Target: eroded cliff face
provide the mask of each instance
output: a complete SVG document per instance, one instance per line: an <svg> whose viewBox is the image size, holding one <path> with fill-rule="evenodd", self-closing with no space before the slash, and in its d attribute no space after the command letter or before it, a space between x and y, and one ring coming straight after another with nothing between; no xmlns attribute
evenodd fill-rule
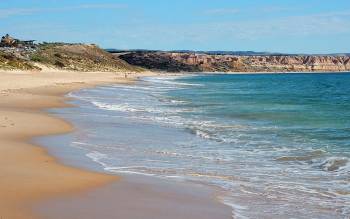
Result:
<svg viewBox="0 0 350 219"><path fill-rule="evenodd" d="M223 55L213 55L189 53L152 52L133 52L118 56L130 64L153 70L157 70L173 72L187 71L188 72L297 72L328 71L332 72L345 71L350 71L350 56L299 56L295 55L261 56L245 56Z"/></svg>

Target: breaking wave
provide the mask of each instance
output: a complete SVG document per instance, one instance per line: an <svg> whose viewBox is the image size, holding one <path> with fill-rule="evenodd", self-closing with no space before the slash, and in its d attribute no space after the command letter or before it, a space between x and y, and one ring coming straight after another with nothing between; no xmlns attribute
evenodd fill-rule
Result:
<svg viewBox="0 0 350 219"><path fill-rule="evenodd" d="M327 171L345 171L350 172L350 162L349 158L345 157L331 157L327 159L319 166L324 170Z"/></svg>
<svg viewBox="0 0 350 219"><path fill-rule="evenodd" d="M117 115L118 130L101 134L99 130L94 130L87 138L96 138L97 143L102 140L110 141L108 147L103 144L98 147L87 144L80 147L92 149L85 155L103 166L106 172L140 174L174 178L178 177L195 181L203 182L220 187L228 193L222 199L232 207L237 218L262 218L272 216L279 219L281 215L298 215L302 218L342 218L350 212L349 184L350 160L347 138L349 124L346 119L334 119L335 104L325 107L334 99L318 99L323 95L317 86L307 93L307 98L302 90L309 89L310 83L295 91L296 86L291 78L282 80L258 75L254 76L224 76L235 78L222 81L219 77L210 82L210 76L164 78L143 78L137 85L118 85L83 91L73 96L85 102L83 110L87 109L96 114ZM346 98L338 95L336 101L342 98L341 103L347 104ZM309 102L315 105L321 103L318 110L313 109ZM303 79L297 82L298 87L309 80ZM336 114L349 116L346 112ZM108 121L114 121L111 115Z"/></svg>

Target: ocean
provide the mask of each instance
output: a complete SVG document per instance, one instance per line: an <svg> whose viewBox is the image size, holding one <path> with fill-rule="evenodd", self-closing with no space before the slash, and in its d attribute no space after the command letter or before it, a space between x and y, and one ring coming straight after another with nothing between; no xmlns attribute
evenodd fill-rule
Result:
<svg viewBox="0 0 350 219"><path fill-rule="evenodd" d="M83 151L85 156L98 164L105 171L120 174L142 174L174 180L181 180L214 186L223 191L217 199L233 207L234 218L350 218L350 74L339 74L264 74L242 75L198 75L142 78L134 84L103 86L71 93L72 101L77 107L56 110L55 112L72 122L78 129L70 135L69 146Z"/></svg>

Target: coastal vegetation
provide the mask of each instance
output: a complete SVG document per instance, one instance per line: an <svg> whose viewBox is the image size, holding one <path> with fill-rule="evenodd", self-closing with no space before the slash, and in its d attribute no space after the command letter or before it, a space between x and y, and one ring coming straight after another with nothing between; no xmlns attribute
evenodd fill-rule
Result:
<svg viewBox="0 0 350 219"><path fill-rule="evenodd" d="M73 71L79 71L90 72L94 71L113 72L122 72L126 71L139 72L144 70L140 67L133 66L93 44L80 44L58 43L48 43L32 44L31 40L30 44L21 42L28 42L30 41L23 41L17 40L7 35L3 37L0 46L0 69L7 70L39 70L43 67Z"/></svg>
<svg viewBox="0 0 350 219"><path fill-rule="evenodd" d="M13 54L2 51L0 51L0 69L5 70L39 70L39 68L34 65L29 61L24 59L19 58Z"/></svg>
<svg viewBox="0 0 350 219"><path fill-rule="evenodd" d="M36 45L33 40L19 40L7 35L2 38L0 45L0 69L7 70L39 70L43 67L53 69L90 72L94 71L115 72L138 72L146 70L168 72L338 72L350 70L350 54L312 55L281 54L246 52L206 52L184 51L168 51L170 52L141 50L133 51L128 51L106 50L100 48L94 44L49 43L45 42Z"/></svg>
<svg viewBox="0 0 350 219"><path fill-rule="evenodd" d="M30 55L30 60L34 62L38 62L45 65L60 69L78 71L142 71L142 69L131 65L94 45L74 44L52 43L46 43L38 46L38 49L34 53Z"/></svg>

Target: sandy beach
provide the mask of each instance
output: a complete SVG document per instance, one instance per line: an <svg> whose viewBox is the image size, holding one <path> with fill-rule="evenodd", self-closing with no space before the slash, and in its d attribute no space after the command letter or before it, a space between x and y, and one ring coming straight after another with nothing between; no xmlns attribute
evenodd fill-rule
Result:
<svg viewBox="0 0 350 219"><path fill-rule="evenodd" d="M191 198L191 194L178 193L179 189L172 189L168 194L166 185L164 190L157 185L148 182L146 187L144 183L127 183L127 179L121 179L117 176L92 172L62 165L54 158L48 155L46 150L29 142L34 137L66 133L74 130L71 124L46 113L44 109L70 106L65 101L64 95L71 91L97 85L128 82L139 75L130 75L130 79L125 79L125 73L106 73L100 72L90 73L47 71L41 72L0 72L0 172L1 176L0 187L0 214L1 218L21 219L40 218L76 218L81 217L82 202L89 203L90 218L97 218L96 212L100 212L99 207L104 206L102 201L113 199L116 204L109 208L114 210L122 218L142 218L141 215L147 215L147 218L197 218L201 215L205 218L230 218L230 208L211 200L209 193L200 203L198 197ZM33 211L32 206L38 203L51 203L47 200L75 196L75 202L68 206L61 205L58 207L59 211L64 211L69 208L66 215L61 216L54 208L50 211L50 205L46 206L46 214L39 214ZM123 202L124 195L130 204L133 200L152 200L160 205L150 207L142 201L136 201L137 205L119 205L122 208L132 210L134 212L118 211L118 202ZM93 197L98 197L99 205L90 204L91 199L80 196L89 191L93 193ZM99 218L109 218L119 216L108 214ZM165 216L171 209L174 213L172 217ZM184 213L177 215L176 212L184 209ZM185 204L190 207L193 203L195 207L182 208ZM151 188L156 185L157 189ZM98 189L102 189L100 193Z"/></svg>
<svg viewBox="0 0 350 219"><path fill-rule="evenodd" d="M64 99L62 95L72 90L101 83L105 83L116 81L116 75L111 73L95 73L83 74L67 72L68 73L47 72L43 73L29 72L1 72L1 79L0 86L1 90L0 107L0 113L1 125L0 130L1 160L0 171L2 175L0 185L0 193L2 197L0 208L2 218L35 218L27 207L31 202L54 195L78 190L82 190L96 186L102 185L116 179L116 177L78 170L70 167L66 167L55 162L55 159L47 155L44 149L28 143L31 138L35 136L48 135L69 132L74 128L68 123L45 114L41 110L52 107L61 107L65 106Z"/></svg>
<svg viewBox="0 0 350 219"><path fill-rule="evenodd" d="M299 1L297 5L292 1L216 1L116 1L111 0L59 1L13 0L0 3L0 169L0 219L288 219L350 219L350 0L319 1L311 6L309 1Z"/></svg>

